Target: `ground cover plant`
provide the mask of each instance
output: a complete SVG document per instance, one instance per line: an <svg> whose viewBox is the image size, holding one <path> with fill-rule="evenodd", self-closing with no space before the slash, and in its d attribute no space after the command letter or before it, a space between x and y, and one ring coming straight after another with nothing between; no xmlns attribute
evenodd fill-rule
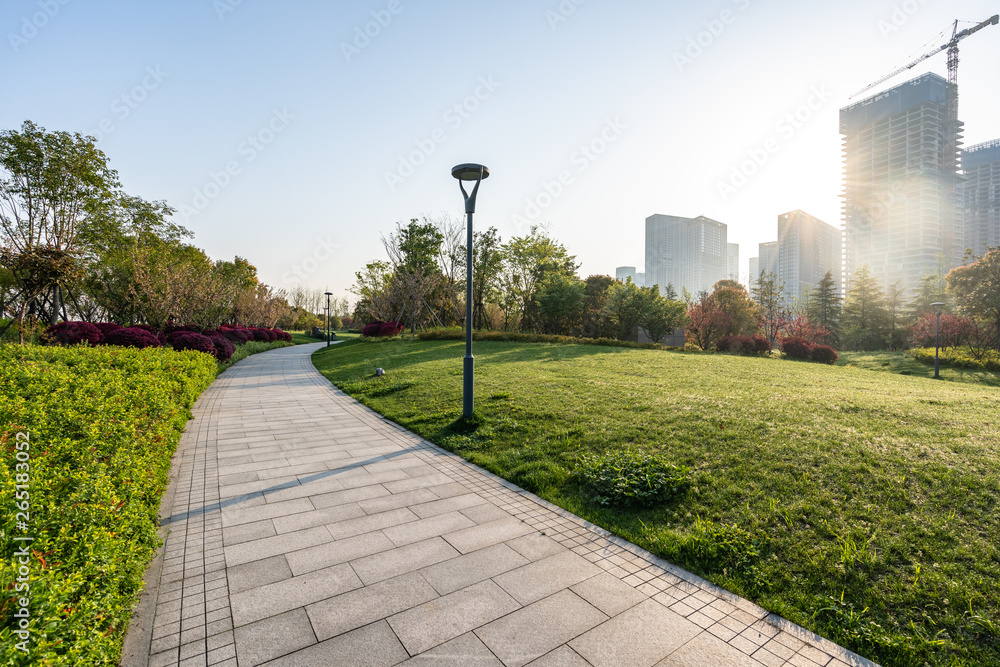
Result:
<svg viewBox="0 0 1000 667"><path fill-rule="evenodd" d="M16 597L5 595L0 612L0 664L77 665L116 664L145 569L158 546L157 519L160 498L165 487L171 457L196 397L213 381L218 366L212 356L194 351L175 352L172 348L73 347L0 345L0 507L0 542L4 556L0 563L0 586L10 591L19 577L20 562L14 555L26 543L30 548L28 588L17 594L29 599L30 654L18 650ZM25 518L15 515L15 503L24 503ZM19 433L27 435L27 448L20 446ZM33 542L14 540L27 535Z"/></svg>
<svg viewBox="0 0 1000 667"><path fill-rule="evenodd" d="M921 377L764 357L673 352L587 345L480 342L476 344L476 417L470 421L461 420L463 342L404 339L347 342L314 353L314 363L333 383L392 420L567 509L885 666L1000 665L1000 516L996 510L1000 492L1000 398L994 388L971 382L937 382ZM647 507L603 505L587 493L577 474L586 460L624 449L689 469L689 487Z"/></svg>

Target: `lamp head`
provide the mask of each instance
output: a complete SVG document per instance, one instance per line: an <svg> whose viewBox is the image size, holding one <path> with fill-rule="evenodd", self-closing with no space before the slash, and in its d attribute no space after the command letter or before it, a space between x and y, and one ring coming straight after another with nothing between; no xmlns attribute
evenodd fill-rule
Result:
<svg viewBox="0 0 1000 667"><path fill-rule="evenodd" d="M461 181L478 181L489 177L489 169L482 165L471 163L456 165L452 170L453 177Z"/></svg>
<svg viewBox="0 0 1000 667"><path fill-rule="evenodd" d="M332 296L333 293L329 292L328 292L323 293L327 296Z"/></svg>
<svg viewBox="0 0 1000 667"><path fill-rule="evenodd" d="M936 302L930 304L932 308L934 308L935 312L939 314L942 310L943 308L946 304L942 302Z"/></svg>

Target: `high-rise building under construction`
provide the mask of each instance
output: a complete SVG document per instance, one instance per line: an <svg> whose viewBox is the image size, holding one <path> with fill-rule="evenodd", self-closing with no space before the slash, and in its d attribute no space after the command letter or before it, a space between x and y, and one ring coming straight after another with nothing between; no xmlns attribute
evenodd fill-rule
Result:
<svg viewBox="0 0 1000 667"><path fill-rule="evenodd" d="M983 256L986 247L1000 247L1000 139L971 146L962 152L962 164L964 184L965 245L977 256Z"/></svg>
<svg viewBox="0 0 1000 667"><path fill-rule="evenodd" d="M949 101L955 110L956 86L930 72L840 110L840 131L843 137L844 181L843 202L844 286L853 272L866 264L885 288L898 284L910 294L924 276L958 266L965 247L958 170L962 123L955 118L949 118Z"/></svg>

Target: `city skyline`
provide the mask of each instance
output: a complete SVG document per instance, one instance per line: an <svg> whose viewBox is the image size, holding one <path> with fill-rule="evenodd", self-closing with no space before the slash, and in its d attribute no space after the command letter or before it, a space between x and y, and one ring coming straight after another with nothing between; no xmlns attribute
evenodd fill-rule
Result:
<svg viewBox="0 0 1000 667"><path fill-rule="evenodd" d="M541 223L581 262L580 274L613 274L616 266L642 262L643 219L654 211L708 217L729 224L729 241L743 246L739 273L747 272L753 245L770 237L777 213L800 209L839 227L841 170L837 110L851 102L848 95L947 38L954 18L978 23L996 12L991 3L849 2L831 8L758 4L751 0L666 7L650 2L633 3L629 10L582 0L469 7L449 2L421 8L396 0L331 7L312 1L279 8L229 0L184 0L161 8L109 0L97 7L59 0L13 0L0 8L0 73L14 94L0 112L0 127L13 130L29 119L48 129L93 134L131 194L168 201L195 235L191 242L219 260L241 255L257 266L263 282L286 288L300 282L346 296L356 270L384 254L379 239L401 221L426 215L462 219L462 200L449 168L473 160L492 168L481 193L476 227L496 226L505 240ZM1000 96L991 82L1000 50L995 27L963 42L959 82L966 146L1000 137L996 114ZM945 73L943 53L883 87L928 71Z"/></svg>

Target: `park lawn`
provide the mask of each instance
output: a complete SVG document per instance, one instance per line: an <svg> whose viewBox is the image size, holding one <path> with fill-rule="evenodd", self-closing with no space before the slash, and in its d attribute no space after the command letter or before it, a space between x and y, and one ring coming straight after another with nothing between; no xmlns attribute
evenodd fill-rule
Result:
<svg viewBox="0 0 1000 667"><path fill-rule="evenodd" d="M461 420L463 342L352 340L314 353L314 364L330 381L385 416L481 466L669 560L888 667L892 665L1000 665L1000 521L996 510L1000 491L1000 397L993 387L777 359L576 345L476 342L476 417L471 424ZM692 469L693 485L685 495L660 508L625 511L597 507L584 497L571 473L583 455L625 447L651 451ZM376 366L386 369L384 377L373 377Z"/></svg>
<svg viewBox="0 0 1000 667"><path fill-rule="evenodd" d="M933 365L916 360L905 351L882 351L860 352L840 351L838 365L843 366L853 366L858 368L924 378L933 378L934 370ZM940 366L940 375L942 380L1000 387L1000 373L988 371L949 366L942 362Z"/></svg>

